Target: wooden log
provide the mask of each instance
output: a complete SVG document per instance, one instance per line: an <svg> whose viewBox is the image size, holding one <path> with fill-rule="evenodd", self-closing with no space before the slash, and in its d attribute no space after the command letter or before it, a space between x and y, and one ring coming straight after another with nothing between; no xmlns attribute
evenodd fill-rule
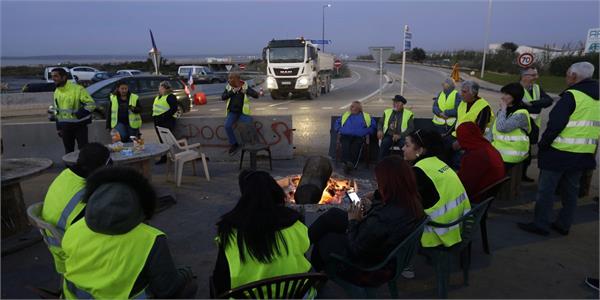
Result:
<svg viewBox="0 0 600 300"><path fill-rule="evenodd" d="M330 160L322 156L317 156L311 157L305 163L300 181L296 190L294 197L297 204L317 204L320 200L323 192L327 186L327 184L332 173L332 166Z"/></svg>
<svg viewBox="0 0 600 300"><path fill-rule="evenodd" d="M27 218L23 195L19 182L3 185L1 190L2 192L2 210L1 208L2 216L2 238L10 237L11 236L24 231L29 228L29 222Z"/></svg>

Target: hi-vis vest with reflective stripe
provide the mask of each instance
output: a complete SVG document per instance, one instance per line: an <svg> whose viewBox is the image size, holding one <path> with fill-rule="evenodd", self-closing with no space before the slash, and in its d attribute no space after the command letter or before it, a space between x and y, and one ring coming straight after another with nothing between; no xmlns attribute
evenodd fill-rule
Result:
<svg viewBox="0 0 600 300"><path fill-rule="evenodd" d="M447 110L451 110L455 108L455 104L457 92L458 91L454 90L446 97L445 91L440 92L437 99L439 108L443 112ZM451 117L445 120L441 118L434 114L432 122L437 125L445 125L452 126L455 122L457 118Z"/></svg>
<svg viewBox="0 0 600 300"><path fill-rule="evenodd" d="M526 159L528 155L530 145L528 135L531 131L531 124L529 114L526 109L519 109L513 113L516 114L522 114L526 116L528 127L527 132L524 132L522 128L517 128L509 132L501 132L497 130L495 121L492 129L493 137L492 145L496 148L501 155L504 162L509 163L518 163Z"/></svg>
<svg viewBox="0 0 600 300"><path fill-rule="evenodd" d="M434 206L425 210L425 213L434 221L438 223L450 223L456 221L470 210L470 203L466 191L456 173L446 164L436 157L429 157L419 161L414 165L421 169L432 181L440 197ZM440 245L447 247L451 246L461 241L461 229L459 224L448 228L438 228L426 226L421 239L421 243L423 247L434 247Z"/></svg>
<svg viewBox="0 0 600 300"><path fill-rule="evenodd" d="M84 191L85 183L85 179L79 176L67 168L59 174L57 178L51 184L45 197L41 216L43 220L55 226L60 231L64 232L70 225L74 218L82 212L85 206L81 201ZM49 231L44 231L44 238L49 245L49 249L54 259L55 267L58 273L64 273L65 269L64 265L65 255L60 245L60 241L51 235Z"/></svg>
<svg viewBox="0 0 600 300"><path fill-rule="evenodd" d="M56 88L54 92L54 101L56 112L56 117L59 122L68 123L76 123L86 121L91 119L91 114L79 120L74 114L83 106L83 108L91 113L96 107L94 101L83 86L67 81L64 86Z"/></svg>
<svg viewBox="0 0 600 300"><path fill-rule="evenodd" d="M409 110L405 108L403 109L401 127L401 132L405 132L406 131L408 127L408 123L410 119L413 115L412 111ZM393 109L387 109L385 110L384 111L384 117L383 130L384 134L386 133L389 126L389 122L392 114L393 113Z"/></svg>
<svg viewBox="0 0 600 300"><path fill-rule="evenodd" d="M523 101L526 102L531 103L537 101L539 101L540 97L540 88L538 84L533 84L532 87L532 94L530 94L528 90L524 87L524 96ZM541 115L539 114L530 114L530 116L534 121L538 128L542 127L541 126Z"/></svg>
<svg viewBox="0 0 600 300"><path fill-rule="evenodd" d="M452 133L453 136L456 137L456 129L463 123L468 122L472 122L477 123L477 118L482 110L486 107L490 107L490 119L486 127L487 129L494 121L494 115L488 102L484 98L480 98L474 102L469 110L467 112L467 103L463 101L459 104L457 111L457 119L455 129Z"/></svg>
<svg viewBox="0 0 600 300"><path fill-rule="evenodd" d="M571 93L574 97L576 106L574 112L569 116L569 121L566 126L554 140L551 145L555 149L562 151L577 153L595 153L600 133L600 103L598 99L594 99L581 91L571 89L566 91Z"/></svg>
<svg viewBox="0 0 600 300"><path fill-rule="evenodd" d="M118 117L119 101L116 95L111 94L110 98L111 102L111 128L115 128L118 122ZM134 113L128 109L129 123L129 127L136 129L140 128L142 123L141 116L139 113ZM131 93L129 100L129 106L136 107L138 99L138 95Z"/></svg>
<svg viewBox="0 0 600 300"><path fill-rule="evenodd" d="M63 239L63 248L67 256L65 263L66 269L64 276L63 290L67 299L128 299L135 283L144 266L157 237L164 234L159 230L145 224L141 223L129 232L119 235L107 235L94 232L88 227L85 219L81 219L72 225L66 233ZM148 298L144 289L132 297L137 299Z"/></svg>
<svg viewBox="0 0 600 300"><path fill-rule="evenodd" d="M362 112L365 123L365 127L367 127L367 128L371 126L371 118L370 114L366 113L367 112ZM347 111L342 115L341 122L341 126L343 126L346 122L350 116L351 114L351 113Z"/></svg>
<svg viewBox="0 0 600 300"><path fill-rule="evenodd" d="M250 102L249 98L247 94L244 94L244 98L243 102L242 113L245 115L249 115L251 114L250 107ZM232 99L228 99L226 103L226 116L229 111L229 107L230 101ZM242 89L248 89L248 86L246 82L244 82L241 88ZM233 88L228 84L227 83L226 88L227 91L231 91Z"/></svg>
<svg viewBox="0 0 600 300"><path fill-rule="evenodd" d="M287 247L287 253L281 240L277 239L277 244L280 251L279 255L275 254L270 264L263 264L251 257L248 251L244 247L244 263L241 262L236 233L235 232L230 236L230 240L224 250L228 262L231 286L232 289L251 282L273 277L307 272L311 269L311 265L304 255L308 250L310 246L307 227L302 222L298 221L292 225L280 231ZM216 238L217 243L221 242Z"/></svg>
<svg viewBox="0 0 600 300"><path fill-rule="evenodd" d="M170 94L166 94L168 95L160 96L160 95L155 97L153 104L153 111L152 116L156 116L164 114L164 113L169 111L170 107L168 102L167 99ZM173 114L173 117L176 117L176 114Z"/></svg>

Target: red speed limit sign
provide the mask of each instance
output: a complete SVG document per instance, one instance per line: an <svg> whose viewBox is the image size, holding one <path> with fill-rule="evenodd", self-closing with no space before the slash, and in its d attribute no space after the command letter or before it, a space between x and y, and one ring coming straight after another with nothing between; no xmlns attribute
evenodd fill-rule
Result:
<svg viewBox="0 0 600 300"><path fill-rule="evenodd" d="M335 68L340 68L342 66L342 62L339 60L335 60L334 65Z"/></svg>
<svg viewBox="0 0 600 300"><path fill-rule="evenodd" d="M533 54L529 53L524 53L520 55L519 56L517 60L518 65L524 68L526 68L532 65L534 61L534 57Z"/></svg>

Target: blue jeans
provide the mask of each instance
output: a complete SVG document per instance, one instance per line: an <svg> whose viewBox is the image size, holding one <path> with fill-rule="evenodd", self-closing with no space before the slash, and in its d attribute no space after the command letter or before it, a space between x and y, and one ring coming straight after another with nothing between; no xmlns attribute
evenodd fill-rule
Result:
<svg viewBox="0 0 600 300"><path fill-rule="evenodd" d="M575 211L577 205L577 201L579 189L579 183L583 172L581 170L573 171L562 171L540 170L539 183L536 199L534 223L540 229L548 230L551 223L553 212L553 207L555 191L559 190L562 204L562 207L555 222L561 229L568 230L572 224Z"/></svg>
<svg viewBox="0 0 600 300"><path fill-rule="evenodd" d="M239 121L245 123L252 122L252 118L251 116L240 113L229 112L227 115L224 126L228 137L229 144L232 145L237 144L237 141L234 133L233 126L237 122Z"/></svg>
<svg viewBox="0 0 600 300"><path fill-rule="evenodd" d="M131 128L129 125L121 123L116 123L118 124L114 127L119 133L121 137L121 141L124 143L129 142L131 142L130 137L131 136L139 136L140 131L137 129Z"/></svg>

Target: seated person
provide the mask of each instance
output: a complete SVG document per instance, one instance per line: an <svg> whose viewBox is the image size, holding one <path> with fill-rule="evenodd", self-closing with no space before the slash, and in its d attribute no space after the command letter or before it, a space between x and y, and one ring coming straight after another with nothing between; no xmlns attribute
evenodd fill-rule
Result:
<svg viewBox="0 0 600 300"><path fill-rule="evenodd" d="M310 239L314 246L311 256L311 262L317 271L323 270L330 259L330 254L335 253L340 255L359 265L372 266L382 262L389 254L397 246L413 231L424 216L423 210L417 194L415 178L409 165L398 156L388 156L378 163L375 169L375 176L379 187L378 191L374 192L372 200L367 197L361 200L361 207L352 204L348 212L335 208L330 209L319 217L311 226L309 230ZM395 261L390 266L386 267L384 272L364 274L354 270L340 270L339 275L350 281L362 286L370 286L388 280L395 274L388 273L395 271Z"/></svg>
<svg viewBox="0 0 600 300"><path fill-rule="evenodd" d="M384 110L384 114L378 123L378 127L377 136L380 141L379 161L380 160L389 155L390 149L393 146L398 146L400 150L404 144L405 136L408 132L412 132L414 128L413 113L409 109L405 109L404 106L407 101L402 95L396 95L393 99L393 110L392 108Z"/></svg>
<svg viewBox="0 0 600 300"><path fill-rule="evenodd" d="M344 164L344 172L348 173L355 168L358 163L361 150L366 137L374 133L375 133L375 122L368 113L364 113L362 110L362 104L358 101L354 101L351 105L348 111L344 113L341 117L336 120L334 129L338 134L338 142L341 143L342 153L342 160Z"/></svg>
<svg viewBox="0 0 600 300"><path fill-rule="evenodd" d="M413 169L415 173L418 189L425 212L432 220L438 223L450 223L457 220L470 210L470 204L466 191L456 173L444 162L437 157L443 150L442 138L438 132L431 130L423 130L419 129L408 135L403 149L404 153L404 159L414 164ZM446 230L440 231L426 225L421 241L422 247L435 247L440 246L449 247L461 241L460 226L454 226Z"/></svg>
<svg viewBox="0 0 600 300"><path fill-rule="evenodd" d="M40 218L56 227L59 231L64 232L73 223L84 216L82 214L86 205L81 202L87 177L94 171L111 163L110 156L110 152L104 145L97 143L89 143L83 147L78 156L76 164L63 170L54 180L51 184L45 197ZM60 242L52 237L49 231L45 241L50 245L49 248L54 260L56 271L61 274L65 272L64 265L64 253L60 247Z"/></svg>
<svg viewBox="0 0 600 300"><path fill-rule="evenodd" d="M244 170L239 175L238 179L241 192L241 197L236 206L230 211L222 216L217 224L217 234L218 254L213 275L213 280L217 295L234 288L260 280L280 276L308 272L311 268L311 264L304 256L310 245L307 228L301 221L301 214L285 205L286 194L272 177L265 171Z"/></svg>
<svg viewBox="0 0 600 300"><path fill-rule="evenodd" d="M504 165L500 153L492 146L490 142L483 137L479 128L474 122L467 122L460 125L457 130L457 136L459 143L464 151L461 161L461 166L458 175L465 188L471 203L478 203L484 199L479 199L475 197L479 192L505 177Z"/></svg>
<svg viewBox="0 0 600 300"><path fill-rule="evenodd" d="M87 179L83 201L86 205L85 217L71 225L66 232L62 244L66 255L63 291L67 299L124 299L153 297L158 298L194 298L197 288L192 272L188 269L176 269L168 247L165 233L145 223L154 214L156 203L156 193L145 177L133 169L125 167L102 168Z"/></svg>

